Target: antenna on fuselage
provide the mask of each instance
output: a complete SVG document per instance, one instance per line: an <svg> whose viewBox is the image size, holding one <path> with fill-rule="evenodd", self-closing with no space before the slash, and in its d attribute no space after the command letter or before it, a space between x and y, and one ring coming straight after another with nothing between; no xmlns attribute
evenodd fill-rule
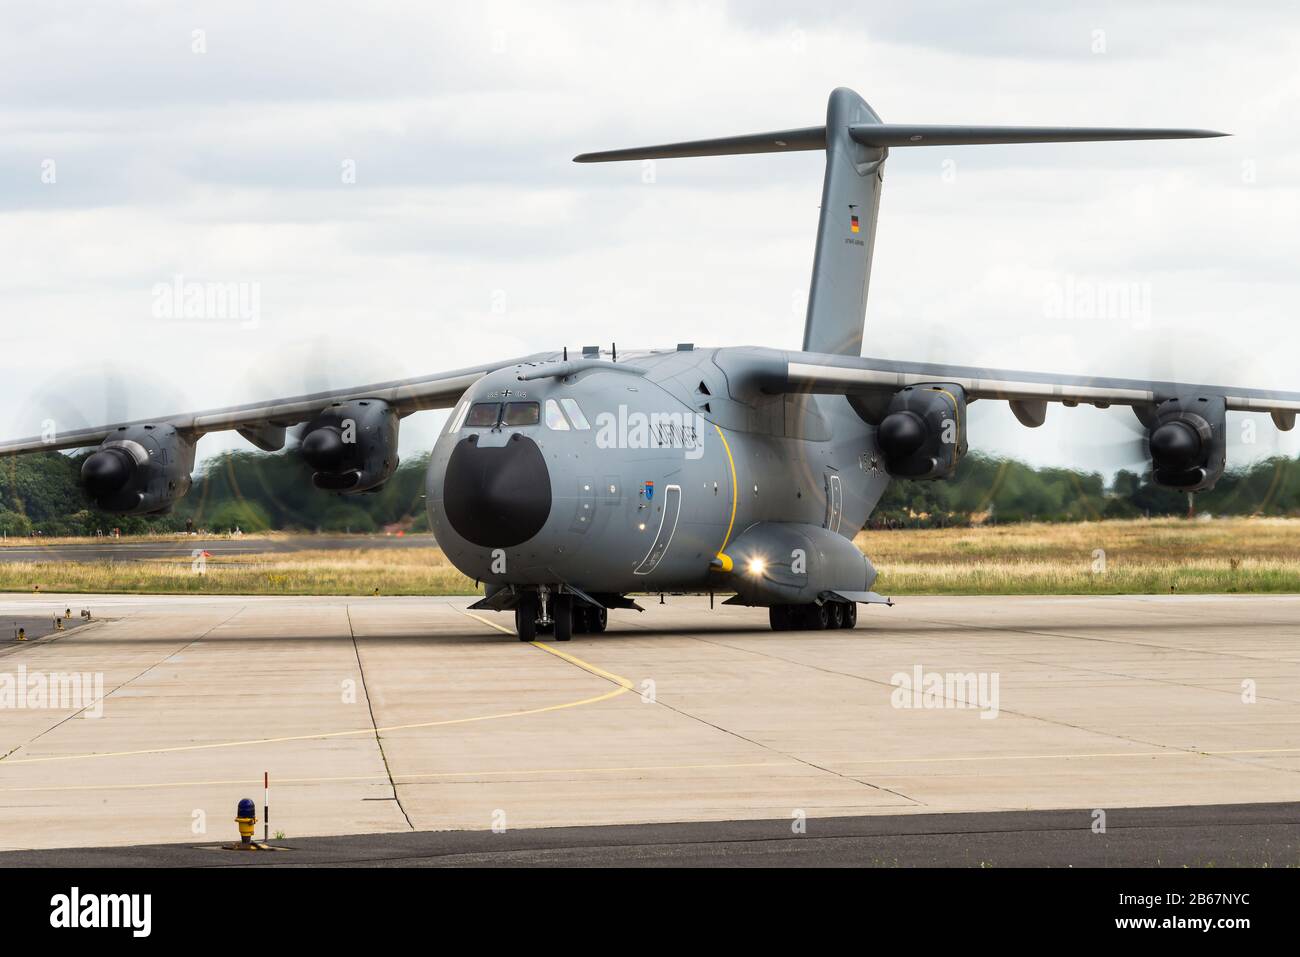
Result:
<svg viewBox="0 0 1300 957"><path fill-rule="evenodd" d="M617 361L617 351L616 342L612 342L611 347L611 351L612 361L616 363Z"/></svg>

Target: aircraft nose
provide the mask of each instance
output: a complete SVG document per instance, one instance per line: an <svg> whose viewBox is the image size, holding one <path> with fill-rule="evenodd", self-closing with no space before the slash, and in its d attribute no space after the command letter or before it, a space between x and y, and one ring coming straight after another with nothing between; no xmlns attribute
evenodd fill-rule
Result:
<svg viewBox="0 0 1300 957"><path fill-rule="evenodd" d="M512 547L530 539L540 531L550 514L552 498L549 474L543 454L534 440L518 432L499 447L479 447L478 435L472 435L458 442L449 459L444 479L443 504L448 521L460 536L473 544L490 548Z"/></svg>

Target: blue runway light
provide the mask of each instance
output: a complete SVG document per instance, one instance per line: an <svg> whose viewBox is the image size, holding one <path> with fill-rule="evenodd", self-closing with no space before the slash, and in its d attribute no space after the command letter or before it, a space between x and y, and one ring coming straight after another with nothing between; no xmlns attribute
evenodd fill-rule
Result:
<svg viewBox="0 0 1300 957"><path fill-rule="evenodd" d="M255 805L252 799L245 798L239 801L235 822L238 827L242 845L248 849L254 846L252 840L257 819Z"/></svg>

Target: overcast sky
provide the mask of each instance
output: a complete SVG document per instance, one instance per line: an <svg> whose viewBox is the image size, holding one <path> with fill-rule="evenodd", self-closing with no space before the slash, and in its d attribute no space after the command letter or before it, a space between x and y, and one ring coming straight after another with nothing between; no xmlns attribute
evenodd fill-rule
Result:
<svg viewBox="0 0 1300 957"><path fill-rule="evenodd" d="M65 428L427 373L542 349L617 341L621 349L675 344L799 346L822 176L822 153L659 161L649 177L640 164L573 165L576 152L823 123L827 93L841 84L858 90L887 122L1194 126L1228 130L1232 138L1126 144L895 149L887 164L863 352L878 357L1300 389L1300 128L1300 14L1293 4L1041 3L335 3L6 3L0 41L0 298L5 435L33 435L48 416ZM1131 456L1127 410L1053 409L1043 430L1018 427L1004 404L979 403L971 412L972 447L1040 462L1111 469ZM238 284L258 296L256 322L160 316L158 286L184 281ZM405 420L404 453L428 447L443 413ZM1299 446L1265 427L1255 447L1232 447L1231 461ZM243 441L207 438L201 456ZM1087 314L1092 293L1113 307Z"/></svg>

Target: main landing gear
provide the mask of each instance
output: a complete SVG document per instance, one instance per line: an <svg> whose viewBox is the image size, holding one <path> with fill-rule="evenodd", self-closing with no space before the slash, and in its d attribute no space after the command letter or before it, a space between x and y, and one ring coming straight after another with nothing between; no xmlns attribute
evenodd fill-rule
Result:
<svg viewBox="0 0 1300 957"><path fill-rule="evenodd" d="M769 607L769 620L773 631L807 630L850 629L855 627L857 619L857 603L841 601L828 601L820 604L814 603L795 605L779 605Z"/></svg>

